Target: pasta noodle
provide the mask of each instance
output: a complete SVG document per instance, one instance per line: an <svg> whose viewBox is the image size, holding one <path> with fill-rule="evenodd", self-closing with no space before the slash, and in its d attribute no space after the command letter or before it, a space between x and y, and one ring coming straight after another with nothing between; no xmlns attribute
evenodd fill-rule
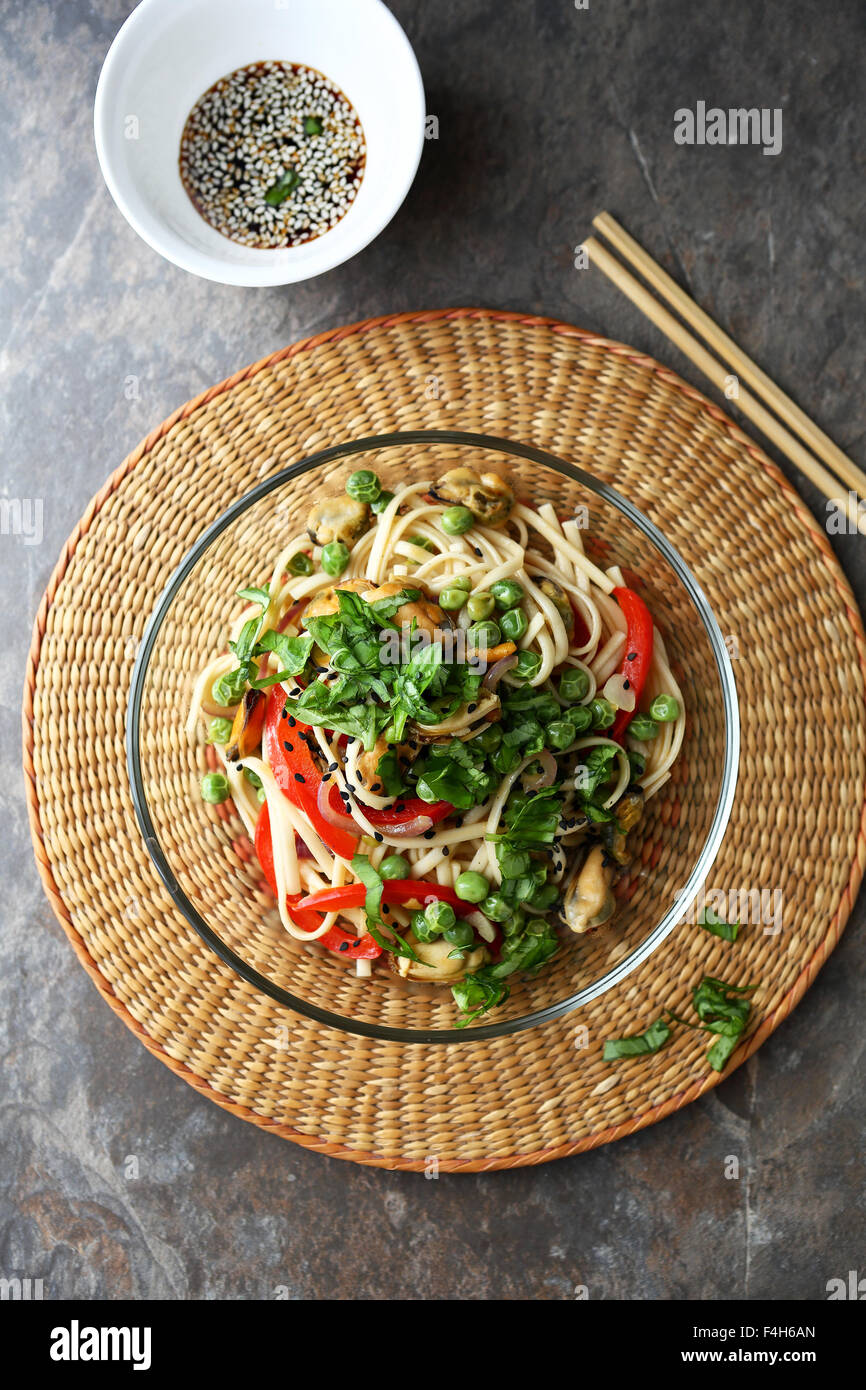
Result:
<svg viewBox="0 0 866 1390"><path fill-rule="evenodd" d="M358 974L367 977L382 946L400 973L412 976L412 959L437 975L418 914L435 885L438 918L463 941L441 978L489 983L513 942L530 960L533 930L552 955L551 885L567 899L598 845L605 884L644 801L666 784L683 743L686 710L661 637L616 565L604 572L587 556L579 521L559 518L553 506L515 503L503 481L457 469L443 480L403 483L371 513L360 488L380 489L373 473L356 473L346 498L327 499L311 512L314 546L303 532L289 540L273 563L266 593L243 591L248 602L232 624L232 653L216 655L195 680L187 729L198 738L206 716L232 715L231 734L217 744L227 789L250 836L256 838L263 806L268 810L272 880L283 926L293 937L352 952ZM389 864L397 855L402 877L391 892ZM463 474L467 504L440 489L455 488ZM378 928L371 915L370 883L378 895ZM399 652L399 658L386 663L386 637ZM372 646L373 616L380 626L378 653ZM257 719L259 730L250 748L244 741ZM531 822L540 841L517 828ZM276 683L288 660L295 673Z"/></svg>

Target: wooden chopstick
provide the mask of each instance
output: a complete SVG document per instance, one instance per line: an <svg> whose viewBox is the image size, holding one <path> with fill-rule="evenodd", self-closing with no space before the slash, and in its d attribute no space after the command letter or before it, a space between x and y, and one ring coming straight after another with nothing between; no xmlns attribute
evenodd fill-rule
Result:
<svg viewBox="0 0 866 1390"><path fill-rule="evenodd" d="M673 307L678 314L697 331L709 346L732 367L737 377L745 381L773 412L805 442L817 457L854 491L866 496L866 475L802 410L714 321L615 220L608 212L602 212L593 219L593 224L621 256L632 265L654 290Z"/></svg>
<svg viewBox="0 0 866 1390"><path fill-rule="evenodd" d="M667 337L724 393L729 375L725 365L719 361L596 239L589 236L583 244L591 260L645 315ZM841 482L806 449L755 396L740 386L736 400L737 406L839 510L843 511L852 525L866 536L866 508L861 508L855 490L843 495Z"/></svg>

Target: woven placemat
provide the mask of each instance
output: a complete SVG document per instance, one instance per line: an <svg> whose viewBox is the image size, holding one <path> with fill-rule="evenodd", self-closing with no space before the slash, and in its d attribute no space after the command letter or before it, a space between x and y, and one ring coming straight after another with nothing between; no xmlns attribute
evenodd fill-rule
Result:
<svg viewBox="0 0 866 1390"><path fill-rule="evenodd" d="M603 1039L644 1028L667 1005L682 1013L701 974L757 983L753 1029L730 1065L744 1061L794 1007L839 939L864 871L866 776L866 644L853 596L821 530L775 466L719 409L665 368L631 349L554 321L470 308L376 319L316 336L255 364L181 408L130 455L96 496L65 546L36 618L24 698L25 772L34 846L46 892L83 965L107 1002L150 1050L195 1088L235 1114L322 1153L389 1168L473 1171L539 1163L599 1145L661 1119L719 1082L706 1063L707 1037L684 1029L656 1056L610 1064L600 1060ZM736 806L710 884L725 891L760 888L782 894L781 931L745 928L735 946L684 924L623 984L571 1017L507 1038L455 1046L400 1045L329 1031L258 994L210 952L173 906L156 876L135 824L126 769L123 723L137 642L171 571L205 526L267 473L324 446L388 431L440 427L497 434L539 446L587 468L622 491L664 531L703 585L732 651L742 714L743 751Z"/></svg>

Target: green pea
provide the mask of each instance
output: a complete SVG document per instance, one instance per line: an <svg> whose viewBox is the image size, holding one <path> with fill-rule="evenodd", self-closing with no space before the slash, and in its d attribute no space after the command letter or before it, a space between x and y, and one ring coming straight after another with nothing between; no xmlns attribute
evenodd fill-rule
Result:
<svg viewBox="0 0 866 1390"><path fill-rule="evenodd" d="M262 789L262 782L260 777L255 772L245 767L243 769L243 774L246 780L256 789Z"/></svg>
<svg viewBox="0 0 866 1390"><path fill-rule="evenodd" d="M672 696L665 694L659 694L652 702L650 709L650 717L660 722L671 722L677 719L680 713L680 707L678 701Z"/></svg>
<svg viewBox="0 0 866 1390"><path fill-rule="evenodd" d="M454 909L449 903L439 900L435 900L427 905L424 913L426 921L435 932L440 933L453 926L456 920L456 914Z"/></svg>
<svg viewBox="0 0 866 1390"><path fill-rule="evenodd" d="M468 596L464 589L451 586L442 591L439 596L439 604L442 609L448 611L456 611L462 608L466 604Z"/></svg>
<svg viewBox="0 0 866 1390"><path fill-rule="evenodd" d="M459 919L450 927L445 930L444 935L446 941L455 946L464 948L474 944L474 932L470 923Z"/></svg>
<svg viewBox="0 0 866 1390"><path fill-rule="evenodd" d="M242 668L238 667L222 676L213 684L213 697L216 703L225 706L231 706L240 702L246 689L247 683L246 679L241 676Z"/></svg>
<svg viewBox="0 0 866 1390"><path fill-rule="evenodd" d="M418 911L413 916L411 920L411 927L413 934L419 942L431 942L437 933L428 921L423 911Z"/></svg>
<svg viewBox="0 0 866 1390"><path fill-rule="evenodd" d="M428 539L419 535L412 535L407 538L408 542L415 546L431 553L435 552L435 548L432 542Z"/></svg>
<svg viewBox="0 0 866 1390"><path fill-rule="evenodd" d="M264 788L260 786L257 790L256 794L256 798L259 804L264 804L266 800L266 794Z"/></svg>
<svg viewBox="0 0 866 1390"><path fill-rule="evenodd" d="M545 936L549 933L550 929L549 925L545 919L540 917L536 917L529 920L526 924L525 930L528 935L539 937Z"/></svg>
<svg viewBox="0 0 866 1390"><path fill-rule="evenodd" d="M349 562L349 550L343 542L337 541L326 544L322 549L321 562L323 571L328 575L336 577L343 573Z"/></svg>
<svg viewBox="0 0 866 1390"><path fill-rule="evenodd" d="M560 890L556 884L543 884L531 896L529 900L530 905L537 911L549 911L560 895Z"/></svg>
<svg viewBox="0 0 866 1390"><path fill-rule="evenodd" d="M629 734L640 741L647 741L655 738L659 732L659 726L655 719L643 714L638 714L633 717L628 727Z"/></svg>
<svg viewBox="0 0 866 1390"><path fill-rule="evenodd" d="M506 610L514 608L523 600L525 592L521 584L513 580L501 580L495 582L491 587L491 591L497 606L501 609Z"/></svg>
<svg viewBox="0 0 866 1390"><path fill-rule="evenodd" d="M382 490L379 494L370 504L371 509L374 514L378 515L384 512L395 496L394 492Z"/></svg>
<svg viewBox="0 0 866 1390"><path fill-rule="evenodd" d="M479 622L491 618L495 608L495 603L491 593L482 592L469 597L467 604L467 614L473 622Z"/></svg>
<svg viewBox="0 0 866 1390"><path fill-rule="evenodd" d="M296 576L305 575L310 575L313 571L313 564L311 558L304 552L297 552L289 561L287 567L289 573Z"/></svg>
<svg viewBox="0 0 866 1390"><path fill-rule="evenodd" d="M386 880L404 880L410 878L410 866L408 860L400 854L391 854L382 860L378 871L381 877Z"/></svg>
<svg viewBox="0 0 866 1390"><path fill-rule="evenodd" d="M210 721L207 737L207 741L216 744L222 745L228 742L231 735L232 725L232 721L225 718L216 718Z"/></svg>
<svg viewBox="0 0 866 1390"><path fill-rule="evenodd" d="M223 773L213 773L205 774L201 781L201 794L204 801L211 804L219 804L227 800L230 794L228 779Z"/></svg>
<svg viewBox="0 0 866 1390"><path fill-rule="evenodd" d="M476 650L485 650L497 646L501 640L501 633L498 624L493 621L484 621L473 624L468 631L469 638Z"/></svg>
<svg viewBox="0 0 866 1390"><path fill-rule="evenodd" d="M485 898L480 905L481 912L491 920L498 922L504 921L512 915L512 907L500 893L493 893Z"/></svg>
<svg viewBox="0 0 866 1390"><path fill-rule="evenodd" d="M499 622L502 633L505 638L515 642L524 636L528 627L528 620L524 611L519 608L514 608L504 612L500 617Z"/></svg>
<svg viewBox="0 0 866 1390"><path fill-rule="evenodd" d="M579 706L572 709L568 712L568 721L572 726L576 734L587 732L592 727L593 721L593 714L592 709L588 706Z"/></svg>
<svg viewBox="0 0 866 1390"><path fill-rule="evenodd" d="M381 494L381 484L377 475L370 470L357 470L351 474L346 483L346 492L349 497L362 502L371 503Z"/></svg>
<svg viewBox="0 0 866 1390"><path fill-rule="evenodd" d="M548 741L551 747L560 750L567 748L575 739L575 727L569 720L561 719L551 722L547 727L546 732Z"/></svg>
<svg viewBox="0 0 866 1390"><path fill-rule="evenodd" d="M473 903L478 903L488 896L490 889L489 881L481 873L469 870L459 874L455 884L455 891L458 897L465 901Z"/></svg>
<svg viewBox="0 0 866 1390"><path fill-rule="evenodd" d="M473 514L468 508L461 506L453 506L443 512L441 518L441 525L446 534L454 536L462 535L473 526L475 519Z"/></svg>
<svg viewBox="0 0 866 1390"><path fill-rule="evenodd" d="M592 715L593 727L597 729L605 729L611 727L615 720L617 711L611 702L602 696L595 699L591 702L590 708Z"/></svg>
<svg viewBox="0 0 866 1390"><path fill-rule="evenodd" d="M455 589L461 589L467 592L471 592L473 585L471 577L467 575L458 575L449 580L449 587Z"/></svg>
<svg viewBox="0 0 866 1390"><path fill-rule="evenodd" d="M304 130L307 135L320 135L323 131L323 125L321 119L315 116L310 116L305 119L304 126Z"/></svg>
<svg viewBox="0 0 866 1390"><path fill-rule="evenodd" d="M513 675L528 681L532 680L537 674L541 666L541 656L536 652L525 650L518 653L518 660L513 669Z"/></svg>
<svg viewBox="0 0 866 1390"><path fill-rule="evenodd" d="M578 703L586 697L590 688L590 676L583 668L567 668L562 674L559 683L558 691L561 699L569 703Z"/></svg>

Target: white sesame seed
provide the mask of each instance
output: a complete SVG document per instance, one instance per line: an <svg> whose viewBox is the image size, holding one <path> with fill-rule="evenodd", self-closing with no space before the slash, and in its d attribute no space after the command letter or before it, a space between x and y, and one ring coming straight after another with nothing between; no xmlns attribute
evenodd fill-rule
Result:
<svg viewBox="0 0 866 1390"><path fill-rule="evenodd" d="M219 80L198 100L187 119L181 142L179 165L182 181L194 205L207 222L224 235L251 247L270 249L298 245L330 230L347 211L362 182L366 152L360 120L348 99L320 73L298 64L267 62L241 68ZM283 181L292 185L277 204L266 201L266 195ZM305 123L313 116L322 127L321 132L306 132Z"/></svg>

